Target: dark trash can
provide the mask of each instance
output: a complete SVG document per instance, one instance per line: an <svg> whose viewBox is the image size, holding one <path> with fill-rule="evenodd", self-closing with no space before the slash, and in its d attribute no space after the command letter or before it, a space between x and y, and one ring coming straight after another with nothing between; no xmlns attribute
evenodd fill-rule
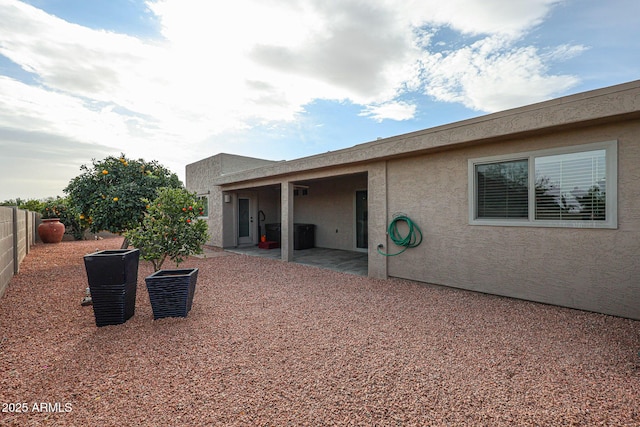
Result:
<svg viewBox="0 0 640 427"><path fill-rule="evenodd" d="M95 319L97 326L115 325L124 323L134 315L137 284L137 278L140 249L122 249L118 250L104 250L83 256L92 300Z"/></svg>
<svg viewBox="0 0 640 427"><path fill-rule="evenodd" d="M294 223L294 250L301 250L315 247L315 224L310 224ZM281 223L273 223L271 224L265 224L266 236L267 241L273 241L281 243Z"/></svg>
<svg viewBox="0 0 640 427"><path fill-rule="evenodd" d="M312 248L315 246L315 224L294 224L294 250L300 250Z"/></svg>

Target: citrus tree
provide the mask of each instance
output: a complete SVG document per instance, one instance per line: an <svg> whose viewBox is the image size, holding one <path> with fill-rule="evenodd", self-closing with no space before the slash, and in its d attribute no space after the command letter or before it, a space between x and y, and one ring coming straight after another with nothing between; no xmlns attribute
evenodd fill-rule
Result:
<svg viewBox="0 0 640 427"><path fill-rule="evenodd" d="M177 267L190 255L202 253L202 247L208 238L207 223L199 218L204 212L204 207L196 195L182 188L160 188L157 197L152 201L146 201L148 205L142 223L136 228L128 230L124 234L132 246L138 248L143 259L152 262L155 271L160 270L164 262L168 258L175 262Z"/></svg>
<svg viewBox="0 0 640 427"><path fill-rule="evenodd" d="M137 227L142 221L147 204L145 200L155 199L158 187L182 188L182 184L176 175L155 161L148 162L141 159L135 160L129 159L123 154L119 157L111 156L99 161L93 160L92 166L82 165L80 175L72 179L64 191L69 195L70 201L79 217L87 222L92 232L107 231L121 235L126 230ZM127 246L126 238L123 247Z"/></svg>

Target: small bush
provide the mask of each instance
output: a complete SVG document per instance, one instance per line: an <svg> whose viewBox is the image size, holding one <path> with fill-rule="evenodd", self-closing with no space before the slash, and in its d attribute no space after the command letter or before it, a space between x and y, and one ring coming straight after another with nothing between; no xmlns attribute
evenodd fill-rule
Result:
<svg viewBox="0 0 640 427"><path fill-rule="evenodd" d="M175 262L177 267L190 255L202 253L202 247L208 239L207 223L198 217L204 213L204 207L195 194L181 188L159 188L158 197L152 201L146 200L146 210L141 224L136 228L126 231L124 235L132 246L139 249L144 260L151 261L155 271L160 270L164 262L168 258Z"/></svg>

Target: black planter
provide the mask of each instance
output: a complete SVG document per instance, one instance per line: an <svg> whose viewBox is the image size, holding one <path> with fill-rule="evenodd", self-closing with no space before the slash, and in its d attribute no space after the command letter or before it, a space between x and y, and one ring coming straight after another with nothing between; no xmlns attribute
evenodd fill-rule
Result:
<svg viewBox="0 0 640 427"><path fill-rule="evenodd" d="M191 308L197 280L198 268L187 269L160 270L151 275L146 277L145 280L154 316L154 320L166 317L186 317Z"/></svg>
<svg viewBox="0 0 640 427"><path fill-rule="evenodd" d="M83 256L91 294L96 325L101 326L121 324L133 316L135 309L138 267L140 254L139 249L122 249L118 250L104 250Z"/></svg>

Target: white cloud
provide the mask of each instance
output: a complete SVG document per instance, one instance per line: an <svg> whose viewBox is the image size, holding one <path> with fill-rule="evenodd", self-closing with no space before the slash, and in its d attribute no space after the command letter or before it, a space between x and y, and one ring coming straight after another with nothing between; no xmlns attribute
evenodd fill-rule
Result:
<svg viewBox="0 0 640 427"><path fill-rule="evenodd" d="M0 53L30 73L37 83L26 84L10 78L0 78L0 127L26 128L125 151L135 157L143 157L151 150L160 158L170 158L178 169L202 156L189 150L196 142L216 140L215 135L232 134L257 124L294 121L307 105L317 99L345 101L364 107L362 115L376 121L409 119L416 113L416 106L398 100L402 94L420 89L440 101L459 102L475 110L491 111L543 99L576 84L576 77L549 75L545 62L580 53L580 47L565 45L542 56L536 47L515 45L517 38L541 22L558 0L413 0L405 3L394 0L346 0L328 3L322 0L238 0L231 2L210 2L198 0L160 0L147 3L162 25L162 38L149 42L131 36L86 28L63 20L16 0L0 0ZM485 37L474 44L436 54L429 52L432 35L441 27Z"/></svg>
<svg viewBox="0 0 640 427"><path fill-rule="evenodd" d="M378 122L380 122L386 119L390 119L398 121L407 120L413 118L415 115L417 107L416 105L401 101L397 102L393 101L377 105L371 105L366 107L366 109L359 114L360 116L369 117Z"/></svg>
<svg viewBox="0 0 640 427"><path fill-rule="evenodd" d="M106 108L95 110L83 99L62 93L46 90L40 87L31 86L10 78L0 76L0 127L8 128L23 129L35 132L50 132L55 135L65 135L78 141L87 140L107 145L114 137L125 137L128 133L124 123L119 115Z"/></svg>
<svg viewBox="0 0 640 427"><path fill-rule="evenodd" d="M461 103L474 110L493 112L545 100L577 84L577 77L568 75L553 76L547 74L547 67L534 47L513 47L511 40L498 37L488 37L456 51L445 54L426 54L424 58L425 92L440 101Z"/></svg>
<svg viewBox="0 0 640 427"><path fill-rule="evenodd" d="M304 104L318 98L345 100L365 105L391 101L415 75L419 51L415 43L414 25L447 25L464 33L515 34L539 23L556 0L529 0L525 2L451 0L447 2L417 1L405 8L392 1L347 1L329 5L320 0L262 1L243 0L222 4L190 0L163 0L147 4L159 16L166 40L153 45L125 35L93 30L65 22L19 2L3 0L3 39L0 52L38 76L47 88L114 104L145 116L158 118L169 131L182 133L187 121L192 123L190 137L205 136L209 133L239 127L252 118L264 120L291 120ZM193 126L194 118L211 124Z"/></svg>
<svg viewBox="0 0 640 427"><path fill-rule="evenodd" d="M576 45L562 44L551 49L548 53L541 55L541 58L548 61L565 61L572 58L577 56L583 53L589 49L587 46L581 45Z"/></svg>
<svg viewBox="0 0 640 427"><path fill-rule="evenodd" d="M319 2L313 6L316 19L324 23L310 29L303 39L304 43L293 46L270 43L260 43L251 49L251 58L259 64L271 70L288 75L296 75L324 84L327 98L347 98L356 103L362 104L385 101L393 97L401 83L410 78L413 71L408 65L415 61L419 52L413 45L411 27L398 25L397 15L392 10L372 2L367 3L346 1L338 5Z"/></svg>
<svg viewBox="0 0 640 427"><path fill-rule="evenodd" d="M402 9L414 25L419 26L426 24L449 27L464 34L489 34L512 37L517 37L524 32L541 23L554 5L561 3L566 0L416 0L412 0ZM390 0L390 4L397 4L394 0Z"/></svg>

